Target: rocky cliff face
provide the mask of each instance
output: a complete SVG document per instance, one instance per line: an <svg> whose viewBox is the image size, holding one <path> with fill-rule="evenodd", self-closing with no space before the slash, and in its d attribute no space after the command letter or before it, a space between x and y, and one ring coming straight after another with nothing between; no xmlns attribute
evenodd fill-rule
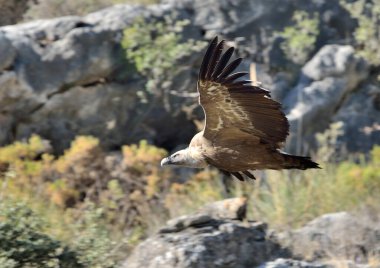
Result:
<svg viewBox="0 0 380 268"><path fill-rule="evenodd" d="M283 104L291 123L291 136L287 146L289 151L304 151L315 147L314 134L325 130L332 122L343 121L343 134L339 141L351 152L368 151L373 144L380 143L379 127L380 109L380 92L375 81L370 77L370 66L356 54L345 34L353 31L355 23L337 1L250 1L246 0L232 1L167 1L162 4L148 7L120 5L96 12L83 17L67 17L32 22L0 28L0 144L3 145L36 133L52 141L56 152L61 152L76 135L85 134L100 137L104 146L111 149L144 138L158 145L171 149L176 145L187 143L197 129L192 119L202 119L201 111L185 109L196 102L196 98L185 98L175 97L175 112L166 110L161 104L155 106L133 131L134 122L145 112L146 106L137 99L136 92L144 87L144 80L129 72L121 79L116 74L126 67L122 64L123 52L120 46L122 30L138 18L161 18L166 14L176 13L176 19L189 19L191 23L183 34L183 39L203 40L218 34L236 42L240 56L246 56L245 66L254 61L259 63L259 78ZM291 17L295 8L320 14L319 33L315 48L302 68L293 68L281 51L281 38L275 37L274 33L282 30L284 26L292 24ZM198 53L185 63L188 68L182 72L172 87L176 90L186 84L186 91L196 91L196 76L202 53ZM172 131L173 124L178 131Z"/></svg>
<svg viewBox="0 0 380 268"><path fill-rule="evenodd" d="M109 149L144 138L154 142L163 143L167 140L176 140L176 144L186 143L195 131L195 126L190 122L186 122L185 112L178 111L174 116L162 107L155 107L142 123L134 136L128 135L132 122L147 108L137 98L136 92L144 87L144 82L132 78L134 74L128 74L119 82L113 75L120 69L123 53L120 44L123 29L132 23L136 17L161 17L171 9L164 6L146 8L131 6L118 6L82 17L68 17L32 22L20 25L2 27L0 31L0 126L0 144L4 144L27 137L33 133L37 133L51 140L56 151L61 152L76 135L84 134L98 136ZM180 132L165 131L169 125L178 123L182 125ZM186 17L185 11L178 16Z"/></svg>

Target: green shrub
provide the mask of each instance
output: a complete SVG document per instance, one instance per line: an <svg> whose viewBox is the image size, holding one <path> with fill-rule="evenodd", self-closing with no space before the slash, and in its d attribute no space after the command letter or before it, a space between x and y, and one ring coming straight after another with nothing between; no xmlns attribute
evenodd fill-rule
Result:
<svg viewBox="0 0 380 268"><path fill-rule="evenodd" d="M355 30L353 34L356 42L356 47L360 55L362 55L367 61L373 65L378 66L380 65L380 50L379 46L380 38L380 1L378 0L369 1L365 0L359 0L353 1L341 0L340 2L343 7L351 14L351 16L357 20L358 26Z"/></svg>
<svg viewBox="0 0 380 268"><path fill-rule="evenodd" d="M102 209L96 208L94 204L88 203L79 211L71 210L65 210L52 206L47 206L44 200L36 198L27 206L24 202L16 201L9 196L1 201L0 208L0 267L23 267L27 268L36 267L76 267L111 268L117 266L118 261L124 257L123 247L126 243L122 239L113 237L105 224ZM34 206L33 210L29 206Z"/></svg>
<svg viewBox="0 0 380 268"><path fill-rule="evenodd" d="M85 209L80 212L84 213L79 217L79 221L74 222L73 226L71 229L75 238L68 242L71 248L77 252L78 254L79 263L85 267L98 268L109 268L116 267L119 259L123 258L125 253L119 251L125 243L123 239L112 237L108 227L106 227L106 223L103 218L104 216L104 209L98 208L92 203L87 203Z"/></svg>
<svg viewBox="0 0 380 268"><path fill-rule="evenodd" d="M337 158L337 157L340 152L338 152L339 149L338 140L344 133L343 126L344 126L343 122L339 121L340 122L335 122L331 124L327 130L322 133L317 133L315 136L319 146L318 151L318 158L320 161L327 162L332 161L332 160Z"/></svg>
<svg viewBox="0 0 380 268"><path fill-rule="evenodd" d="M281 47L288 59L292 61L296 64L301 65L307 61L310 55L310 53L314 51L317 38L319 34L319 19L318 14L311 15L304 11L295 11L293 17L294 26L285 27L284 31L278 34L285 39Z"/></svg>
<svg viewBox="0 0 380 268"><path fill-rule="evenodd" d="M190 55L193 51L198 51L203 48L204 42L197 42L191 39L184 42L181 39L181 33L189 21L185 20L179 21L175 21L169 16L165 16L163 21L159 21L155 20L151 22L147 22L141 19L136 21L134 24L124 30L124 37L122 41L122 45L125 51L125 56L133 65L138 72L147 78L147 83L145 89L138 92L142 100L148 103L152 98L148 95L152 95L155 99L160 98L161 100L169 94L169 90L173 79L181 70L178 60Z"/></svg>
<svg viewBox="0 0 380 268"><path fill-rule="evenodd" d="M46 234L43 221L31 210L22 203L2 202L0 205L0 266L9 268L24 267L79 267L84 267L80 262L76 253L59 241Z"/></svg>
<svg viewBox="0 0 380 268"><path fill-rule="evenodd" d="M95 207L101 209L104 222L113 234L119 234L125 230L136 230L131 233L135 242L138 232L142 236L149 230L157 229L167 218L167 214L161 201L171 182L172 173L170 169L161 169L159 163L162 158L167 155L166 151L150 145L145 140L136 145L123 146L122 152L117 155L110 155L104 152L96 138L89 136L80 136L75 139L63 155L56 158L48 154L41 154L45 141L34 135L28 142L19 142L0 148L0 163L6 163L7 167L0 190L0 200L14 198L30 203L57 227L52 233L64 241L72 240L72 232L66 229L64 224L74 224L69 215L61 216L67 211L74 214L78 213L79 220L84 217L88 202L93 203ZM156 216L153 211L161 211Z"/></svg>
<svg viewBox="0 0 380 268"><path fill-rule="evenodd" d="M148 22L143 19L138 19L130 26L124 30L124 36L121 44L125 52L125 57L132 72L136 71L146 79L146 85L136 92L142 103L146 104L145 112L136 116L129 126L129 131L128 135L132 136L146 118L151 110L160 102L167 110L171 110L171 103L170 98L173 93L177 93L172 86L172 82L179 73L185 70L188 66L181 65L179 61L194 52L203 48L205 44L202 42L191 40L183 41L181 33L189 21L185 20L179 21L175 21L170 15L163 17L163 20L152 19Z"/></svg>

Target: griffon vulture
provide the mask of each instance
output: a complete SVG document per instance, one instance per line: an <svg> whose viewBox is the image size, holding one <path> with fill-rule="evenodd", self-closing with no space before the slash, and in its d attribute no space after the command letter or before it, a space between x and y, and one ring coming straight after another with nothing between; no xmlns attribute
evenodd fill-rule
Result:
<svg viewBox="0 0 380 268"><path fill-rule="evenodd" d="M195 168L203 168L210 165L215 167L225 174L232 175L241 181L246 177L256 179L249 170L264 169L300 169L319 168L318 164L314 162L308 157L292 155L284 153L279 149L289 133L289 125L279 103L271 99L268 91L258 86L254 86L250 80L236 80L249 73L243 72L232 73L241 62L242 58L235 59L228 64L234 50L232 46L223 53L224 41L219 42L216 36L211 42L205 54L200 68L197 86L199 94L199 102L205 112L205 122L204 129L193 137L188 147L175 153L161 161L161 166L168 165L174 165Z"/></svg>

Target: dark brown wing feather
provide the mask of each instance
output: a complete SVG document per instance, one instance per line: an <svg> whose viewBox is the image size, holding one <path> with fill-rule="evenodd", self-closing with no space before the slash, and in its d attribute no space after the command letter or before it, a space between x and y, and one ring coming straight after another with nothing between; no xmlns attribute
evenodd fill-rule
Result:
<svg viewBox="0 0 380 268"><path fill-rule="evenodd" d="M211 141L218 133L221 129L232 128L236 128L260 138L263 142L272 144L274 148L278 148L288 135L289 125L279 103L271 99L268 91L260 87L252 85L251 81L235 81L246 73L232 73L242 61L241 57L228 64L234 48L229 49L222 55L224 41L218 42L217 36L210 44L206 52L200 70L198 83L199 101L205 112L206 122L204 130L204 137Z"/></svg>

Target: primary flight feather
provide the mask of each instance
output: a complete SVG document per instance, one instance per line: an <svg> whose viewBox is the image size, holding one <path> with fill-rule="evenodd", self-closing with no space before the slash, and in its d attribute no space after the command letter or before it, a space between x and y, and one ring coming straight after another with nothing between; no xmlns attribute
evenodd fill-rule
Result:
<svg viewBox="0 0 380 268"><path fill-rule="evenodd" d="M249 73L243 72L233 73L241 62L241 57L230 62L234 47L229 48L223 54L224 44L224 39L219 44L216 36L211 42L204 56L199 73L197 86L199 94L199 102L205 112L205 124L204 129L193 137L188 148L175 153L161 161L161 165L176 165L197 168L202 168L210 165L216 167L225 174L232 175L241 181L246 177L253 179L256 177L249 171L259 169L300 169L319 168L318 164L314 162L308 157L297 156L284 153L279 149L289 133L289 124L283 112L279 103L271 99L268 91L258 86L254 86L251 80L237 80Z"/></svg>

